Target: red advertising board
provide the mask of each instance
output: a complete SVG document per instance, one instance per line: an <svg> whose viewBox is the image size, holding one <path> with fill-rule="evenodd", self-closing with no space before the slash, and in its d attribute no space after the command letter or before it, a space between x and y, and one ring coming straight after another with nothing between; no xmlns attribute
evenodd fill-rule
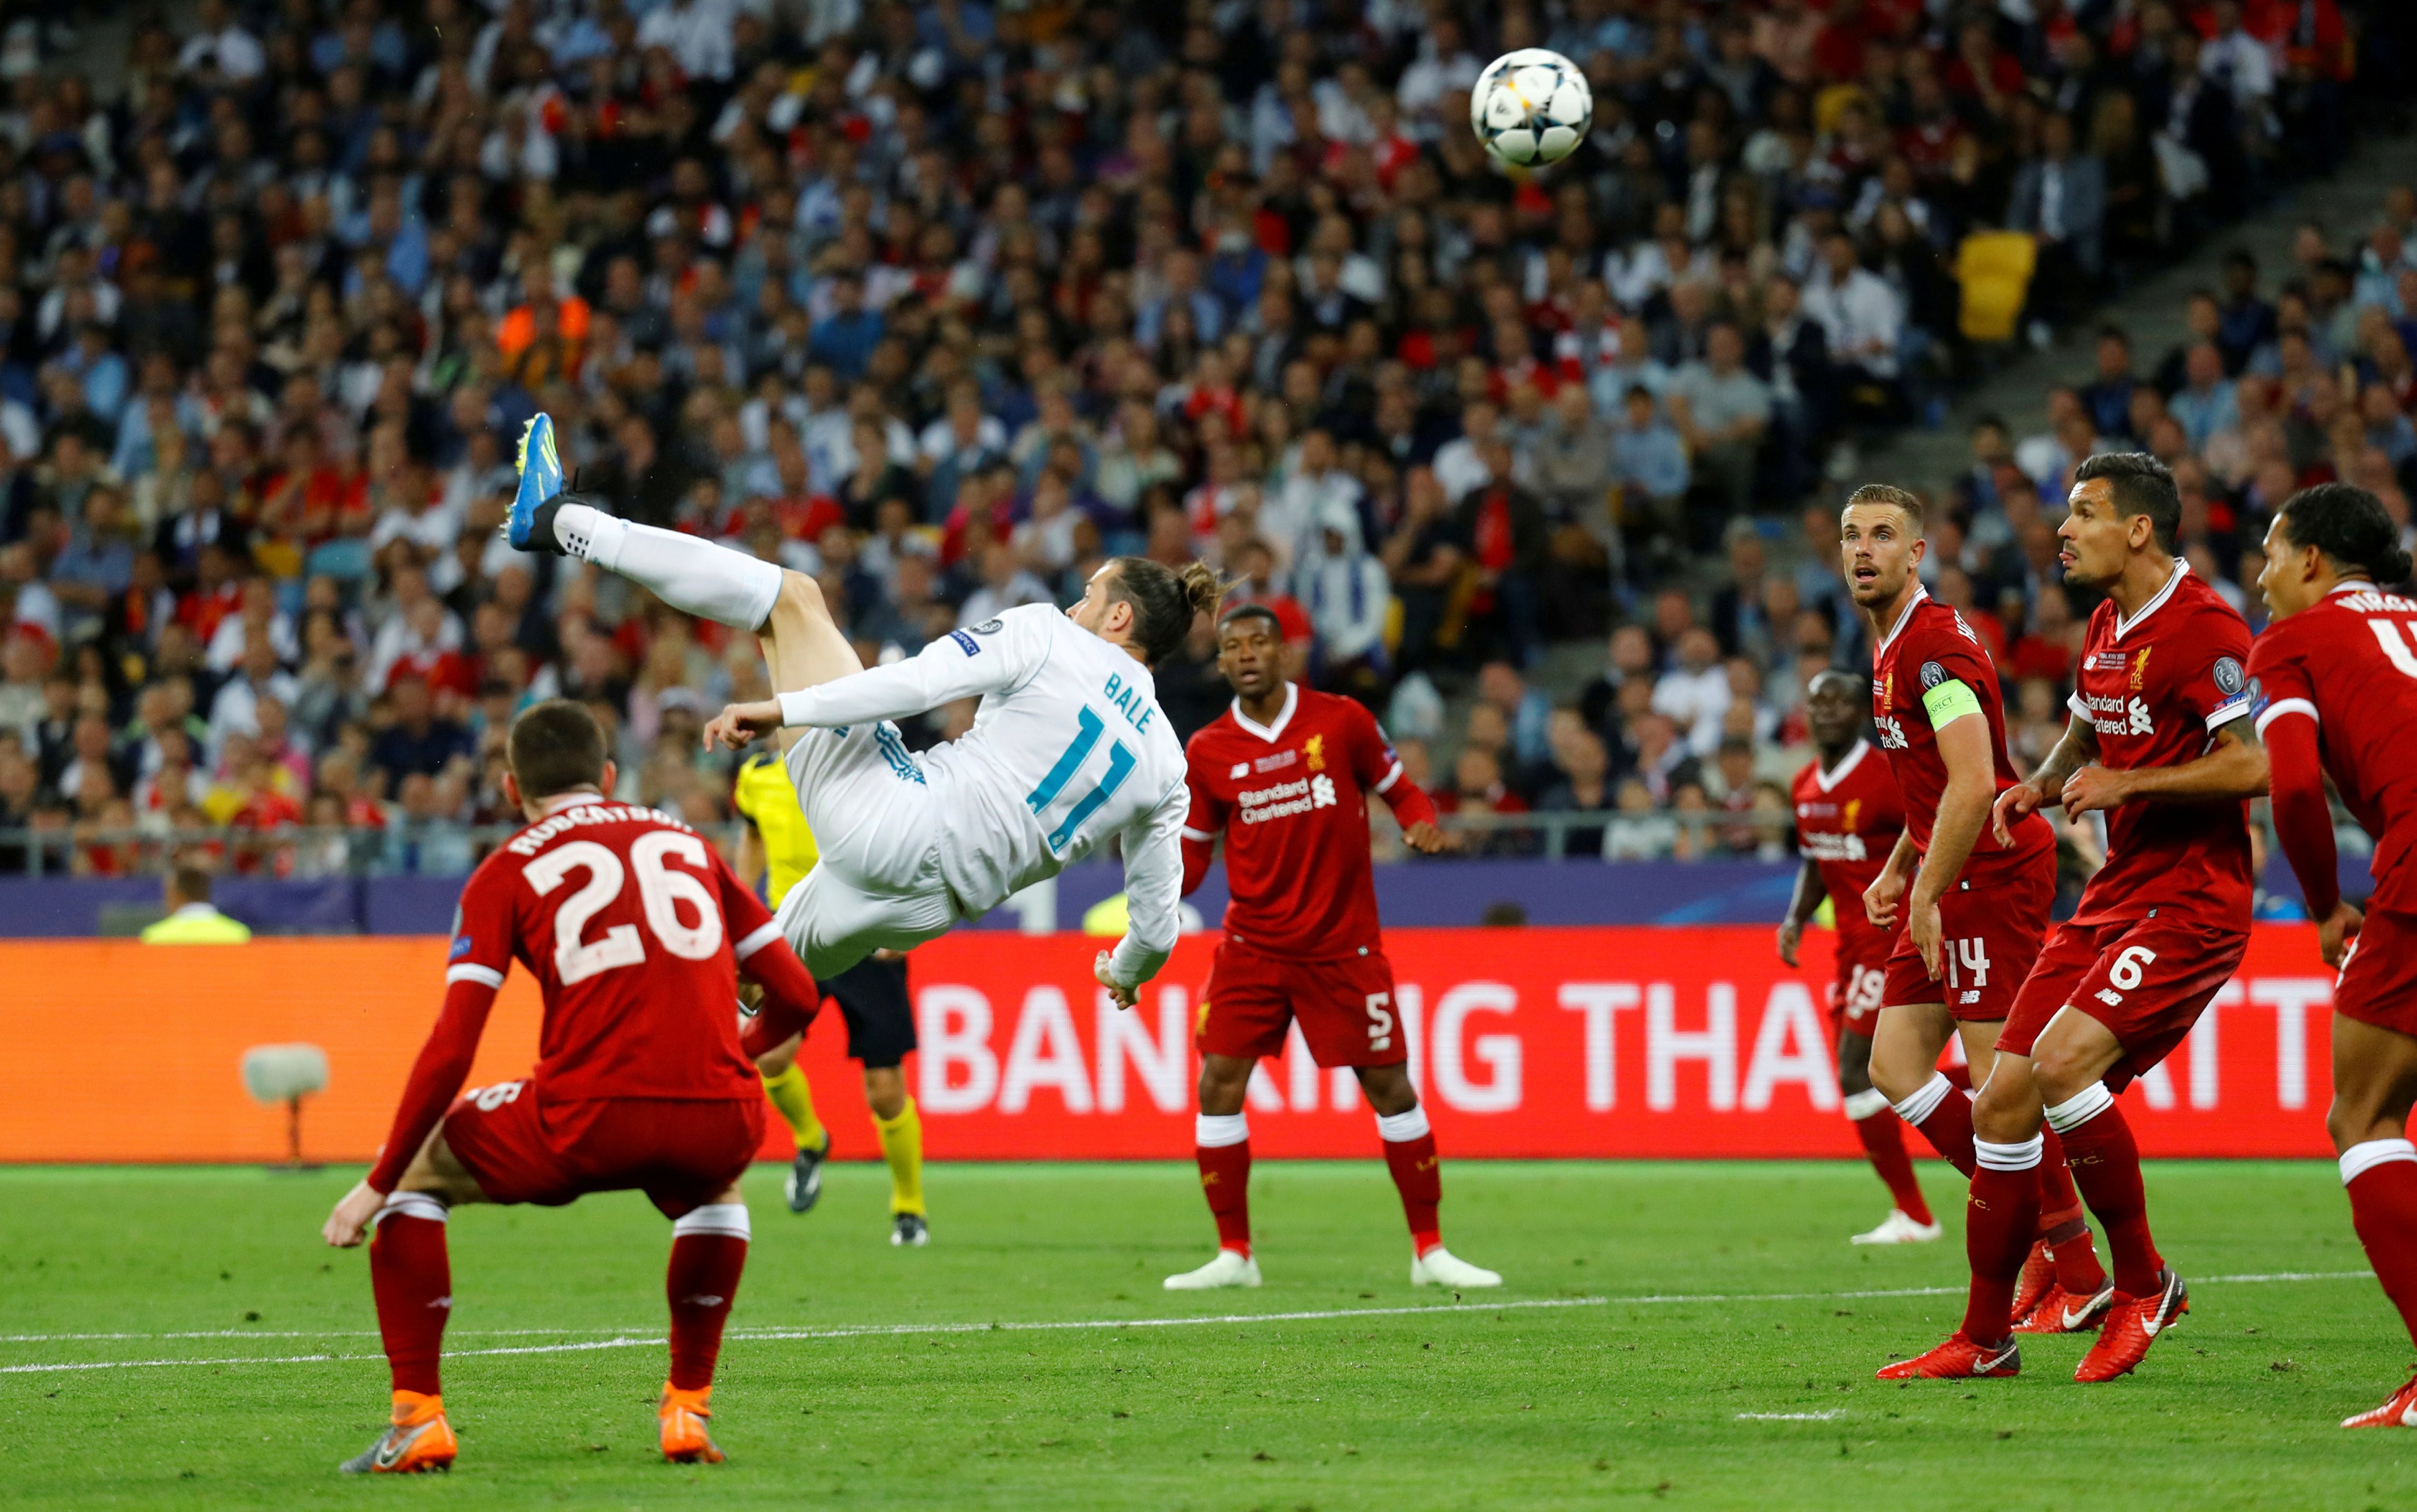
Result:
<svg viewBox="0 0 2417 1512"><path fill-rule="evenodd" d="M1822 1000L1828 936L1809 936L1803 970L1782 968L1763 927L1391 931L1387 940L1414 1075L1444 1148L1456 1157L1847 1157L1860 1149L1841 1112ZM1076 936L955 935L918 950L911 968L922 1048L911 1077L935 1157L984 1158L1178 1157L1192 1151L1193 1020L1214 940L1188 939L1132 1012L1116 1011L1089 977L1098 942ZM2308 927L2261 925L2242 971L2170 1062L2124 1096L2144 1153L2155 1156L2325 1157L2331 978ZM1348 1075L1312 1065L1297 1035L1284 1059L1261 1065L1248 1099L1254 1150L1275 1157L1362 1156L1377 1149L1371 1118ZM837 1092L848 1082L835 1027L817 1031L809 1063L818 1087Z"/></svg>

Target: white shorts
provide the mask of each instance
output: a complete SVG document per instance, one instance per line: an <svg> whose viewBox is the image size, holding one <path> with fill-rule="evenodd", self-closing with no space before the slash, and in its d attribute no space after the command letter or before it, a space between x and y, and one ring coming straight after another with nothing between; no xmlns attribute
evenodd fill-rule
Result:
<svg viewBox="0 0 2417 1512"><path fill-rule="evenodd" d="M806 731L790 747L784 762L816 843L819 858L813 870L784 896L775 916L783 933L813 977L828 980L881 948L905 950L945 932L958 922L960 913L939 872L937 814L923 771L892 723Z"/></svg>

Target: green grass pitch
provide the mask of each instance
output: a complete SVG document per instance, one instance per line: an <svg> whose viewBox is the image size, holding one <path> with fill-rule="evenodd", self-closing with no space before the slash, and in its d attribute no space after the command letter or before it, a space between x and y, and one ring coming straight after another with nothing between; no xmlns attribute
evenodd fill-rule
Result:
<svg viewBox="0 0 2417 1512"><path fill-rule="evenodd" d="M1883 1210L1869 1172L1847 1163L1449 1165L1445 1232L1461 1253L1507 1274L1502 1293L1462 1300L1410 1288L1399 1212L1379 1163L1261 1163L1253 1187L1265 1288L1176 1297L1159 1280L1208 1257L1212 1233L1187 1166L935 1166L931 1248L890 1247L878 1168L837 1167L814 1215L788 1216L770 1167L750 1177L757 1232L716 1392L722 1467L665 1467L652 1447L667 1225L633 1194L587 1200L568 1210L464 1210L451 1224L456 1295L446 1390L463 1457L451 1476L364 1485L333 1471L376 1431L387 1398L362 1253L327 1251L314 1230L356 1171L293 1177L229 1169L0 1170L0 1503L27 1506L899 1506L1219 1508L1974 1505L1994 1508L2409 1508L2417 1491L2417 1433L2337 1429L2408 1377L2410 1345L2364 1264L2330 1164L2154 1164L2149 1183L2163 1246L2192 1284L2196 1310L2130 1381L2087 1389L2070 1380L2083 1339L2029 1340L2019 1381L1880 1385L1870 1371L1943 1337L1960 1316L1960 1240L1877 1252L1845 1243ZM1934 1202L1960 1214L1952 1175L1926 1165ZM55 1369L105 1361L262 1361Z"/></svg>

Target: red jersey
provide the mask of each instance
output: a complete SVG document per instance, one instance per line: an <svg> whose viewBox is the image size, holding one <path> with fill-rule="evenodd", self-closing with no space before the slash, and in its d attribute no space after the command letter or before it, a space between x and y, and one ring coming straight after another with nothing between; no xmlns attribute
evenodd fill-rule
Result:
<svg viewBox="0 0 2417 1512"><path fill-rule="evenodd" d="M1185 828L1188 892L1206 869L1208 845L1224 831L1230 899L1223 925L1229 936L1262 951L1310 960L1348 958L1379 946L1379 927L1372 879L1367 794L1382 795L1405 826L1434 817L1433 802L1404 778L1402 765L1373 716L1357 701L1288 685L1283 712L1265 727L1242 713L1239 703L1193 735L1187 746L1191 807Z"/></svg>
<svg viewBox="0 0 2417 1512"><path fill-rule="evenodd" d="M2100 764L2112 770L2181 765L2206 754L2215 730L2250 713L2246 673L2251 636L2240 613L2178 559L2167 584L2126 622L2111 599L2100 602L2089 620L2070 708L2095 730ZM2246 928L2254 880L2246 803L2206 805L2131 802L2107 811L2108 856L2082 896L2074 922L2086 926L2144 918L2151 909L2181 907Z"/></svg>
<svg viewBox="0 0 2417 1512"><path fill-rule="evenodd" d="M1871 925L1861 902L1862 894L1877 877L1906 824L1905 809L1886 759L1876 755L1867 741L1859 740L1834 769L1824 771L1818 759L1808 763L1794 779L1792 796L1800 854L1816 864L1832 906L1841 956L1859 960L1885 960L1893 933Z"/></svg>
<svg viewBox="0 0 2417 1512"><path fill-rule="evenodd" d="M496 849L472 874L463 894L448 975L492 974L497 986L515 959L537 977L545 1002L537 1084L555 1101L620 1096L693 1100L749 1099L761 1095L754 1068L739 1049L736 1026L737 959L779 936L765 905L737 878L711 845L686 825L656 810L589 799L541 819Z"/></svg>
<svg viewBox="0 0 2417 1512"><path fill-rule="evenodd" d="M767 992L747 1041L757 1054L812 1021L815 990L763 904L696 832L662 812L568 794L481 863L464 886L448 957L447 1003L411 1073L388 1142L369 1180L375 1189L389 1192L465 1079L496 991L516 959L538 979L544 1003L535 1095L543 1105L610 1099L749 1102L762 1095L752 1062L737 1028L737 975L740 965Z"/></svg>
<svg viewBox="0 0 2417 1512"><path fill-rule="evenodd" d="M1873 718L1904 803L1908 828L1918 851L1926 855L1938 809L1948 779L1924 696L1951 683L1961 683L1976 702L1985 721L1995 770L1994 791L2001 793L2017 782L2006 742L2002 696L1995 667L1983 644L1958 612L1918 588L1913 600L1877 646L1874 654ZM2053 833L2045 821L2033 813L2014 824L2014 846L1999 848L1985 821L1961 873L1963 880L1976 883L2040 864L2054 852Z"/></svg>
<svg viewBox="0 0 2417 1512"><path fill-rule="evenodd" d="M2417 730L2417 600L2350 582L2307 610L2274 623L2257 637L2250 658L2251 691L2261 735L2275 719L2296 713L2315 719L2321 764L2355 818L2377 842L2370 865L2377 885L2370 906L2417 912L2417 869L2410 860L2417 844L2417 763L2409 752L2410 731Z"/></svg>

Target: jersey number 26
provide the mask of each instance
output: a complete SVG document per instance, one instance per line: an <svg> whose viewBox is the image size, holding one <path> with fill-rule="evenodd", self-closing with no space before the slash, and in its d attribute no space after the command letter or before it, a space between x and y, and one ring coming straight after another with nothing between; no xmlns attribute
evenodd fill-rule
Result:
<svg viewBox="0 0 2417 1512"><path fill-rule="evenodd" d="M552 896L574 870L586 870L587 882L561 902L555 918L555 965L560 985L569 986L611 969L640 963L647 954L636 925L613 925L593 944L581 939L592 917L622 894L630 871L634 871L646 922L661 945L676 957L695 961L710 959L722 945L725 929L716 902L703 880L693 873L666 865L673 856L701 869L709 865L705 844L696 835L656 829L631 842L628 869L610 848L591 840L575 840L549 851L524 867L524 875L540 898ZM693 926L682 922L677 906L683 900L693 908L698 918Z"/></svg>

